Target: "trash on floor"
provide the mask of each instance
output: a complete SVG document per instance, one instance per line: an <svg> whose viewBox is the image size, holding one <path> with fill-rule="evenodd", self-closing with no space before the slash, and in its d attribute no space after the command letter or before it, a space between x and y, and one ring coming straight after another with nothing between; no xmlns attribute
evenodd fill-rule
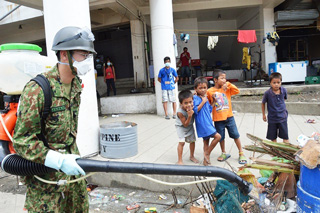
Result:
<svg viewBox="0 0 320 213"><path fill-rule="evenodd" d="M156 207L151 207L149 208L145 208L144 211L146 213L156 213L157 211Z"/></svg>
<svg viewBox="0 0 320 213"><path fill-rule="evenodd" d="M315 119L307 119L306 123L315 124L316 123Z"/></svg>
<svg viewBox="0 0 320 213"><path fill-rule="evenodd" d="M161 199L165 200L168 198L163 194L162 194L160 195L159 196L159 200L163 200Z"/></svg>
<svg viewBox="0 0 320 213"><path fill-rule="evenodd" d="M298 139L296 139L300 147L304 147L305 145L311 138L302 134L301 134L296 138Z"/></svg>
<svg viewBox="0 0 320 213"><path fill-rule="evenodd" d="M111 201L121 201L125 199L125 197L121 195L114 195L111 197Z"/></svg>
<svg viewBox="0 0 320 213"><path fill-rule="evenodd" d="M127 195L132 196L135 194L135 193L136 192L132 192Z"/></svg>
<svg viewBox="0 0 320 213"><path fill-rule="evenodd" d="M141 206L135 203L134 204L128 205L126 207L127 210L132 210L141 208L139 207Z"/></svg>
<svg viewBox="0 0 320 213"><path fill-rule="evenodd" d="M320 133L316 132L313 132L311 136L311 138L314 138L312 139L319 142L320 134Z"/></svg>

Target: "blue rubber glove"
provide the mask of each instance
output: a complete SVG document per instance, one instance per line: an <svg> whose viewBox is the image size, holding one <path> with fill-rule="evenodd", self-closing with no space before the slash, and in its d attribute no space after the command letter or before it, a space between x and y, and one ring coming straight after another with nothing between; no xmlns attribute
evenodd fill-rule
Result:
<svg viewBox="0 0 320 213"><path fill-rule="evenodd" d="M63 171L65 174L70 175L78 175L80 174L85 175L85 173L83 169L76 163L76 159L80 158L80 156L79 155L71 154L62 154L58 152L51 150L49 150L45 160L45 166L49 167L54 169Z"/></svg>

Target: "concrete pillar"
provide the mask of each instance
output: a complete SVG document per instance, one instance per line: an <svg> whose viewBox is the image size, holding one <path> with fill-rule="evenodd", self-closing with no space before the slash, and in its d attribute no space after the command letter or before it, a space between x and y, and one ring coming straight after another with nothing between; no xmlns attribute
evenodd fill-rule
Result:
<svg viewBox="0 0 320 213"><path fill-rule="evenodd" d="M147 86L146 75L145 57L144 44L144 31L143 24L141 21L137 20L131 20L130 23L131 32L132 50L133 63L134 73L134 80L136 88L141 88L143 83L144 83L145 87Z"/></svg>
<svg viewBox="0 0 320 213"><path fill-rule="evenodd" d="M260 20L261 24L260 24L263 29L263 34L261 35L260 40L262 40L264 36L265 37L266 37L266 33L275 31L274 30L274 9L272 8L262 8L261 6L260 11ZM265 51L262 58L263 69L268 73L269 68L268 67L269 63L277 62L277 57L276 48L273 44L266 40L265 44L262 44L262 50L264 50Z"/></svg>
<svg viewBox="0 0 320 213"><path fill-rule="evenodd" d="M53 39L56 33L62 28L68 26L86 27L91 28L90 18L89 1L87 0L54 0L56 1L48 0L43 0L44 17L46 41L48 56L56 59L54 51L51 51ZM81 101L79 113L77 143L81 156L89 156L98 153L99 149L99 125L96 94L95 80L94 76L93 61L92 62L92 67L91 71L81 78L84 87L83 88L81 96Z"/></svg>
<svg viewBox="0 0 320 213"><path fill-rule="evenodd" d="M162 102L161 85L157 80L158 74L160 69L164 67L164 57L169 56L171 59L171 67L176 69L176 62L174 53L173 38L174 29L173 28L173 19L172 0L150 0L150 15L151 25L152 45L153 63L154 67L155 85L156 96L157 114L160 115L165 115L163 108ZM172 105L168 102L168 111L169 115L172 114ZM176 94L178 92L176 83ZM178 98L177 103L178 105Z"/></svg>

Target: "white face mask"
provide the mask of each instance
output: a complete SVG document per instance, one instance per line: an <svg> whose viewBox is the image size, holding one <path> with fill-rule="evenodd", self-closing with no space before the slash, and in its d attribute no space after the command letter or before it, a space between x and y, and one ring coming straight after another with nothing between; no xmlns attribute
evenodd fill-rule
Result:
<svg viewBox="0 0 320 213"><path fill-rule="evenodd" d="M73 68L74 66L77 70L77 74L80 75L84 75L86 74L91 70L92 66L92 58L90 57L86 59L80 62L79 62L75 60L73 63Z"/></svg>

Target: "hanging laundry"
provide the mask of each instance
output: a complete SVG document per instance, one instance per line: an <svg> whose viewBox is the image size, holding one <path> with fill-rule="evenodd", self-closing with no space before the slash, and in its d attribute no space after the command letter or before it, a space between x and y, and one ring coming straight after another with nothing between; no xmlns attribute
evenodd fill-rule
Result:
<svg viewBox="0 0 320 213"><path fill-rule="evenodd" d="M182 33L180 35L180 40L183 41L184 41L185 35L186 34Z"/></svg>
<svg viewBox="0 0 320 213"><path fill-rule="evenodd" d="M255 30L239 30L238 33L238 42L241 43L255 43L257 41L256 32Z"/></svg>
<svg viewBox="0 0 320 213"><path fill-rule="evenodd" d="M175 34L173 34L173 39L174 51L175 57L178 57L177 43L177 38Z"/></svg>
<svg viewBox="0 0 320 213"><path fill-rule="evenodd" d="M173 34L173 45L177 44L177 39L175 34Z"/></svg>
<svg viewBox="0 0 320 213"><path fill-rule="evenodd" d="M185 34L185 43L189 43L188 42L190 38L189 34Z"/></svg>
<svg viewBox="0 0 320 213"><path fill-rule="evenodd" d="M263 39L263 43L265 43L265 40L268 39L268 41L274 45L275 46L277 46L279 42L280 38L278 34L276 33L278 32L273 31L275 32L269 32L267 33L267 37Z"/></svg>
<svg viewBox="0 0 320 213"><path fill-rule="evenodd" d="M185 41L183 42L188 43L189 39L190 39L190 35L188 34L181 33L180 36L181 41Z"/></svg>
<svg viewBox="0 0 320 213"><path fill-rule="evenodd" d="M243 53L242 64L247 64L247 69L250 70L251 60L251 55L249 53L250 49L248 47L244 47L243 49Z"/></svg>
<svg viewBox="0 0 320 213"><path fill-rule="evenodd" d="M218 36L208 36L208 41L207 48L210 50L214 49L215 45L216 46L218 42Z"/></svg>

